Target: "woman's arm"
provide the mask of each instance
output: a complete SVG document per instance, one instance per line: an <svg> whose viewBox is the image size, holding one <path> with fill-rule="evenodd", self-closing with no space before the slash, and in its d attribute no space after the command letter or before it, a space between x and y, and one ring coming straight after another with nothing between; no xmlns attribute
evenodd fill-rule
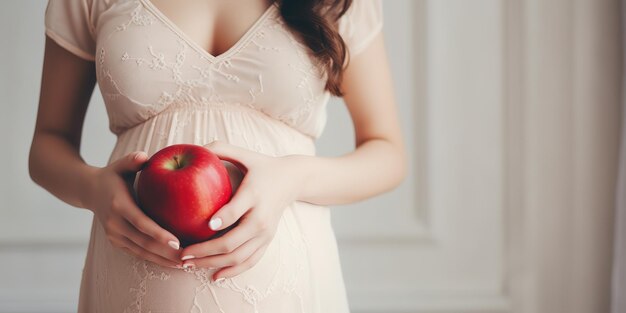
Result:
<svg viewBox="0 0 626 313"><path fill-rule="evenodd" d="M382 32L380 32L366 50L351 59L345 71L342 86L344 93L344 100L354 123L356 146L355 151L339 157L322 157L296 156L294 161L303 163L299 167L304 173L303 185L298 200L324 205L343 204L359 201L390 190L398 185L406 177L407 161L394 94L392 80L386 54Z"/></svg>
<svg viewBox="0 0 626 313"><path fill-rule="evenodd" d="M74 206L91 210L97 216L112 244L130 253L161 265L175 267L179 262L177 238L159 226L145 215L136 205L130 191L130 180L148 158L144 153L132 153L103 168L94 167L86 164L80 155L80 144L83 124L86 111L96 80L94 63L75 56L46 36L45 48L39 105L36 124L29 157L29 172L33 181L63 201Z"/></svg>
<svg viewBox="0 0 626 313"><path fill-rule="evenodd" d="M66 203L77 207L86 208L84 197L89 176L95 169L84 162L79 153L83 123L88 104L95 85L95 74L94 63L75 57L66 51L46 36L45 50L40 93L40 99L36 124L29 157L29 170L32 180Z"/></svg>

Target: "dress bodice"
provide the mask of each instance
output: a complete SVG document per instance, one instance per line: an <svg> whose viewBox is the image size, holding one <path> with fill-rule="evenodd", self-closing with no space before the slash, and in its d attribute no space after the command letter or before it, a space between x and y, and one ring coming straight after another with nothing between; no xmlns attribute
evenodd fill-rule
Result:
<svg viewBox="0 0 626 313"><path fill-rule="evenodd" d="M317 138L323 130L326 120L326 106L331 94L324 89L326 78L316 66L306 47L298 41L282 20L276 3L269 6L265 11L236 43L221 55L213 56L192 40L155 6L148 0L50 0L46 14L46 33L59 41L69 50L84 58L95 61L98 84L106 105L111 130L118 135L166 110L215 106L247 106L282 122L310 137ZM358 53L380 29L382 22L380 0L356 0L340 21L339 29L352 56Z"/></svg>

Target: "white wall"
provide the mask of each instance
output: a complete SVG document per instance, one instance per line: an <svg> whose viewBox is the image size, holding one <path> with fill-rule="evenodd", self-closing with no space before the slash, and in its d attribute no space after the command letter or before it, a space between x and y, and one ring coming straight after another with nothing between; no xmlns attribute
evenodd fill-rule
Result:
<svg viewBox="0 0 626 313"><path fill-rule="evenodd" d="M385 0L385 33L405 135L411 156L410 177L395 191L361 203L333 208L333 215L350 302L354 312L419 312L604 313L608 303L608 257L610 253L610 229L619 111L619 32L617 0L578 1L501 0ZM0 312L71 312L75 309L90 223L90 213L65 205L31 182L27 173L27 156L36 112L44 43L43 20L45 1L7 0L0 2L0 20L11 27L0 27L0 100L0 148L0 163L5 165L0 172ZM90 164L105 165L115 139L108 131L101 95L95 92L87 117L82 154ZM334 99L329 105L327 128L318 144L320 155L338 155L353 149L353 133L348 114L340 102Z"/></svg>

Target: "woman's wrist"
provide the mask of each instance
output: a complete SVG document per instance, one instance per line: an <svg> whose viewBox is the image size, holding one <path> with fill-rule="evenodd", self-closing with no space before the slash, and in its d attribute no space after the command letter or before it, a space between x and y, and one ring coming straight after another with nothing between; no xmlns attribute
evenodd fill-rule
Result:
<svg viewBox="0 0 626 313"><path fill-rule="evenodd" d="M98 167L92 166L86 164L81 170L80 174L81 178L81 183L78 190L79 194L80 207L87 209L93 212L94 206L93 208L92 201L97 191L96 182L97 184L98 179L97 177L102 169Z"/></svg>
<svg viewBox="0 0 626 313"><path fill-rule="evenodd" d="M293 154L295 155L288 155L284 157L289 167L291 168L294 179L294 185L296 196L296 200L301 201L306 198L311 184L314 180L315 175L318 170L315 160L316 156Z"/></svg>

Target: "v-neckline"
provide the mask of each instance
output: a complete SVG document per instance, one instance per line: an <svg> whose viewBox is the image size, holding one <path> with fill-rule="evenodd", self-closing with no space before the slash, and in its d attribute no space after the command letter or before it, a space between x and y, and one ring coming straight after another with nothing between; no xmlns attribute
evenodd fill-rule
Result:
<svg viewBox="0 0 626 313"><path fill-rule="evenodd" d="M245 32L233 45L223 52L216 55L211 54L196 42L183 31L157 7L149 0L140 0L143 5L148 9L172 31L178 35L179 37L209 60L216 62L229 56L238 50L239 47L246 43L251 36L256 32L256 30L262 23L276 5L276 2L272 2L265 10Z"/></svg>

